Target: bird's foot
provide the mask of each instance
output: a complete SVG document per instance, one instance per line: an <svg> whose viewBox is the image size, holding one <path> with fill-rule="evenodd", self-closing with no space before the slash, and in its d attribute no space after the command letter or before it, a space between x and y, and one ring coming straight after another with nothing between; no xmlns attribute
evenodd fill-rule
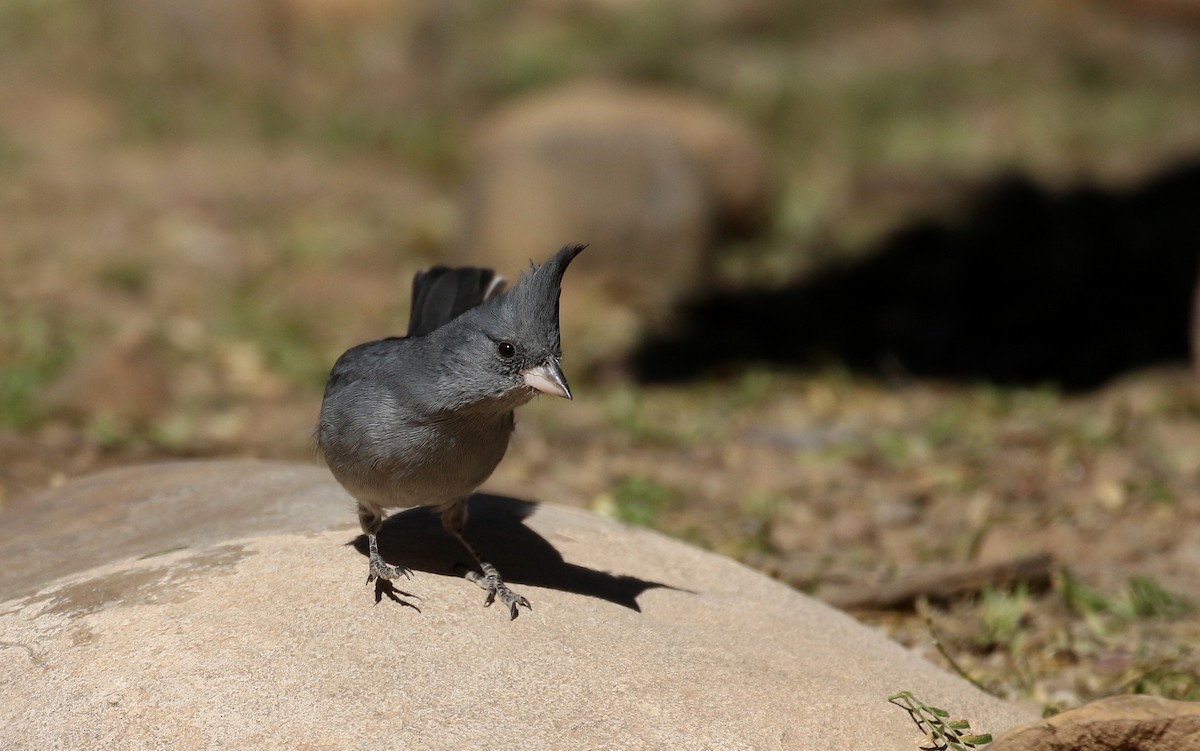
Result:
<svg viewBox="0 0 1200 751"><path fill-rule="evenodd" d="M466 573L466 578L475 583L487 592L484 606L487 607L493 604L497 599L508 607L511 621L519 615L518 605L532 610L531 604L526 598L514 592L504 583L495 567L486 562L481 564L482 574L471 570Z"/></svg>
<svg viewBox="0 0 1200 751"><path fill-rule="evenodd" d="M420 609L411 603L400 599L401 596L412 598L416 596L397 589L392 585L392 580L398 579L402 576L411 579L413 573L405 567L393 567L386 563L379 552L376 534L368 533L368 549L369 569L367 584L375 582L375 604L380 603L384 595L394 602L410 607L420 612Z"/></svg>
<svg viewBox="0 0 1200 751"><path fill-rule="evenodd" d="M395 580L402 576L409 579L412 579L412 571L405 567L394 567L386 563L378 553L373 551L369 559L369 572L366 583L369 584L374 581L379 580Z"/></svg>

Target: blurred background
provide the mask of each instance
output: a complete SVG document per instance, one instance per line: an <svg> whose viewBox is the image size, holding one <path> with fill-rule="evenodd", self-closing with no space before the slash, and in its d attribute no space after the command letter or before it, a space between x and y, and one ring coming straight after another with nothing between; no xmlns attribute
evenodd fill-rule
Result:
<svg viewBox="0 0 1200 751"><path fill-rule="evenodd" d="M1002 695L1059 710L1102 695L1137 691L1200 700L1200 577L1200 404L1189 364L1200 236L1200 6L1186 0L848 0L833 4L790 0L259 0L0 0L0 503L17 512L46 488L103 467L184 457L245 456L316 462L310 438L329 366L351 344L404 331L412 272L434 263L488 264L511 276L572 240L592 243L566 280L563 304L565 367L577 400L526 407L512 450L489 487L521 497L581 506L724 552L843 607ZM880 598L928 570L975 574L965 592L940 579L895 603Z"/></svg>

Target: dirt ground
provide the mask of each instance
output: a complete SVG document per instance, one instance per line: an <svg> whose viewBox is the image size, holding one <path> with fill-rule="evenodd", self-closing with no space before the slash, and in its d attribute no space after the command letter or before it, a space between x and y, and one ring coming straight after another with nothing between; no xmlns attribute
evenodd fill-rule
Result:
<svg viewBox="0 0 1200 751"><path fill-rule="evenodd" d="M1016 168L1052 186L1086 177L1117 187L1200 150L1200 36L1185 22L1072 3L981 3L962 9L853 3L867 15L798 13L777 28L753 20L771 3L733 4L745 13L706 28L701 17L684 40L660 45L674 17L640 16L622 25L605 15L582 37L557 13L534 4L502 24L458 8L451 16L387 17L402 31L418 21L442 32L438 49L405 48L443 64L395 73L355 15L389 3L329 3L330 17L303 16L322 3L295 3L295 25L230 27L248 40L235 55L209 49L204 18L157 16L131 2L99 15L0 0L5 51L0 86L0 503L19 508L41 490L104 467L183 457L265 457L315 462L310 435L328 366L349 345L402 331L411 272L439 259L455 232L457 187L465 171L455 147L474 114L514 93L580 74L610 74L699 87L762 126L784 175L778 216L762 239L729 248L730 285L813 266L817 248L856 254L919 212L945 212L947 186ZM1200 700L1200 391L1186 364L1136 370L1090 392L856 375L835 366L799 372L758 366L674 386L643 386L628 377L572 370L570 337L563 342L575 401L539 400L523 410L511 452L487 487L515 496L582 507L711 547L834 603L878 588L1046 553L1054 558L1020 583L985 577L962 593L936 577L918 598L894 608L855 608L859 618L1000 695L1056 711L1105 695L1137 691ZM492 28L506 43L485 37L503 63L493 72L467 52ZM154 35L167 23L185 24L183 52L172 58ZM387 130L407 103L415 103L409 129ZM133 52L104 57L119 41Z"/></svg>

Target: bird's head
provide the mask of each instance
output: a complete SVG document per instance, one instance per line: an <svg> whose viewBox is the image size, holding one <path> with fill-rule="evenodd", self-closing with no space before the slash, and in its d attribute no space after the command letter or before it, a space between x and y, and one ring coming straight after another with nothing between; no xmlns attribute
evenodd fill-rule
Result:
<svg viewBox="0 0 1200 751"><path fill-rule="evenodd" d="M497 401L514 406L524 403L540 393L571 399L571 393L559 363L562 356L559 321L559 303L562 279L568 265L586 246L580 243L565 246L543 264L534 266L519 279L513 288L490 299L456 319L462 337L457 366L460 383L469 383L481 401Z"/></svg>

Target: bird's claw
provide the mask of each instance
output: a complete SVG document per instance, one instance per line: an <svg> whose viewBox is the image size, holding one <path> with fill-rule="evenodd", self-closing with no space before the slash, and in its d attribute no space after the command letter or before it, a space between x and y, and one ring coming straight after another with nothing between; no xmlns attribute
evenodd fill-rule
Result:
<svg viewBox="0 0 1200 751"><path fill-rule="evenodd" d="M519 613L518 605L522 606L528 609L532 610L532 606L526 598L514 592L502 584L496 593L489 592L489 597L485 603L485 607L490 605L498 597L502 602L508 606L510 617L510 621L516 619Z"/></svg>
<svg viewBox="0 0 1200 751"><path fill-rule="evenodd" d="M501 578L497 570L491 564L483 563L481 567L484 573L468 572L467 577L479 586L487 591L484 606L489 608L497 599L509 608L510 620L516 619L519 614L518 605L532 610L532 606L527 599L508 588Z"/></svg>
<svg viewBox="0 0 1200 751"><path fill-rule="evenodd" d="M412 579L412 571L405 567L394 567L388 564L380 557L376 556L371 556L369 563L369 572L366 583L369 584L377 579L386 580L393 580L398 579L402 576L409 579Z"/></svg>

